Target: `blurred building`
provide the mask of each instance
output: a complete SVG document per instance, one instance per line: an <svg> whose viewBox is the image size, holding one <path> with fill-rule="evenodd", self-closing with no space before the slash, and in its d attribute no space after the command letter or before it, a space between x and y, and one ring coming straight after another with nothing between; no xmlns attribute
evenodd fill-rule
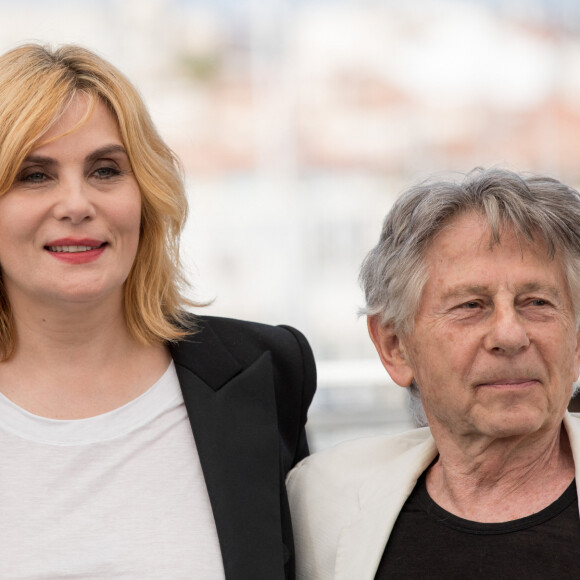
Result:
<svg viewBox="0 0 580 580"><path fill-rule="evenodd" d="M446 173L499 164L514 169L548 173L572 185L580 183L577 152L580 148L580 12L571 1L415 0L403 3L392 0L237 0L75 0L0 0L0 50L31 40L53 43L78 42L98 51L122 69L140 89L161 132L183 161L192 211L183 239L183 254L197 298L216 299L207 312L299 327L309 337L319 364L321 385L311 416L311 438L318 449L341 439L409 427L403 390L394 386L381 368L357 311L363 302L357 283L358 265L378 237L381 221L399 190L433 172Z"/></svg>

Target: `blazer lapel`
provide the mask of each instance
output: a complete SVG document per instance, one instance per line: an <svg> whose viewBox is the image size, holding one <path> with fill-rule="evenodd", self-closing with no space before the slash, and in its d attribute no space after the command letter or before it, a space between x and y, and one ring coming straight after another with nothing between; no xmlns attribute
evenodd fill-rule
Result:
<svg viewBox="0 0 580 580"><path fill-rule="evenodd" d="M207 326L200 334L171 348L200 459L215 519L227 580L255 579L272 580L285 577L280 515L280 486L278 437L276 422L276 409L271 358L268 351L244 370Z"/></svg>
<svg viewBox="0 0 580 580"><path fill-rule="evenodd" d="M567 433L572 452L575 469L575 478L576 486L579 498L580 498L580 413L576 413L572 414L567 411L563 419L564 427Z"/></svg>
<svg viewBox="0 0 580 580"><path fill-rule="evenodd" d="M437 451L434 440L430 437L420 445L401 456L398 461L390 463L388 469L384 467L377 470L361 489L359 493L360 511L349 526L342 531L338 545L335 566L335 580L373 580L390 534L403 505L413 489L419 477L437 455Z"/></svg>

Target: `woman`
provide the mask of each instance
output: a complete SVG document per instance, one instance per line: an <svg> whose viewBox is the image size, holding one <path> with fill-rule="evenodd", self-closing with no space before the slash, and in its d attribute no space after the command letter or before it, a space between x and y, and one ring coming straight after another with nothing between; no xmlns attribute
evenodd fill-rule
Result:
<svg viewBox="0 0 580 580"><path fill-rule="evenodd" d="M304 429L306 411L314 392L315 371L311 352L305 338L294 329L184 314L183 305L193 305L182 296L177 243L188 208L175 157L158 135L136 90L114 67L88 50L69 45L53 51L38 45L24 45L0 57L0 449L2 465L0 480L0 578L133 578L260 579L293 578L294 570L291 528L283 480L287 471L308 452Z"/></svg>

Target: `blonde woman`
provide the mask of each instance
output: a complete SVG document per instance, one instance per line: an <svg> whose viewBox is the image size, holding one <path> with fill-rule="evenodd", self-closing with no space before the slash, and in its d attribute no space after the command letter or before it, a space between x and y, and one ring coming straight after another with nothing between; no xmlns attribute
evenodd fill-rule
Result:
<svg viewBox="0 0 580 580"><path fill-rule="evenodd" d="M184 306L193 306L183 296L177 242L188 210L176 159L158 135L136 90L115 67L86 49L70 45L54 50L38 45L24 45L0 57L0 457L0 578L172 578L270 580L294 577L292 535L283 480L288 470L308 452L304 429L307 408L314 391L315 371L311 352L305 338L295 329L184 314Z"/></svg>

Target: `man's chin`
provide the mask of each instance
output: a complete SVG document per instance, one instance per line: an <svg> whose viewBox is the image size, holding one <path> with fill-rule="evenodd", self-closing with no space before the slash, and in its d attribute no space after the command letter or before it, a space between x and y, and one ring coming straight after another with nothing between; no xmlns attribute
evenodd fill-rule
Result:
<svg viewBox="0 0 580 580"><path fill-rule="evenodd" d="M488 417L479 422L479 428L482 435L486 435L495 438L505 438L527 436L545 431L556 424L560 424L563 418L564 411L559 419L554 417L550 418L547 414L536 407L530 407L520 406L516 408L506 409L502 411L495 410L490 413Z"/></svg>

